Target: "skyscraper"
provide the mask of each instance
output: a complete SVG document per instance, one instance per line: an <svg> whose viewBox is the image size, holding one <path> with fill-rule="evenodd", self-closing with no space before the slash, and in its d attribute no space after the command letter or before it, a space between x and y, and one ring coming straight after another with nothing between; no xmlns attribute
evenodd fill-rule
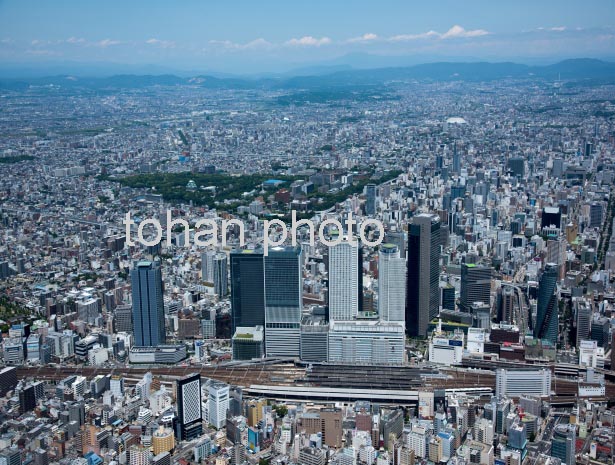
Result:
<svg viewBox="0 0 615 465"><path fill-rule="evenodd" d="M209 423L218 429L222 428L226 423L227 412L229 409L229 385L216 381L211 383L208 387L209 420Z"/></svg>
<svg viewBox="0 0 615 465"><path fill-rule="evenodd" d="M580 347L581 341L590 339L591 325L593 313L590 303L585 299L573 296L572 303L576 319L576 344L577 348Z"/></svg>
<svg viewBox="0 0 615 465"><path fill-rule="evenodd" d="M361 284L359 281L359 247L357 242L351 243L347 240L344 241L329 248L329 312L330 320L351 320L357 317L359 306L359 293Z"/></svg>
<svg viewBox="0 0 615 465"><path fill-rule="evenodd" d="M380 319L387 321L405 321L405 286L406 278L405 259L401 258L398 247L394 244L384 244L380 246L378 266L378 306Z"/></svg>
<svg viewBox="0 0 615 465"><path fill-rule="evenodd" d="M498 290L498 300L497 304L498 308L497 316L498 322L505 322L511 324L516 323L514 311L515 309L515 288L512 286L501 286Z"/></svg>
<svg viewBox="0 0 615 465"><path fill-rule="evenodd" d="M217 253L213 260L213 275L214 291L216 295L220 298L225 297L228 293L228 278L227 259L226 254L222 253Z"/></svg>
<svg viewBox="0 0 615 465"><path fill-rule="evenodd" d="M232 323L232 335L238 326L265 326L264 267L264 259L262 250L237 250L232 252L230 256L231 266L231 301Z"/></svg>
<svg viewBox="0 0 615 465"><path fill-rule="evenodd" d="M201 255L201 259L202 281L209 283L213 283L213 269L214 271L213 261L216 254L215 250L210 250L205 252Z"/></svg>
<svg viewBox="0 0 615 465"><path fill-rule="evenodd" d="M557 265L552 263L548 263L545 268L540 278L538 291L536 323L534 327L534 337L551 341L555 345L557 344L558 334L558 304L556 292L559 271Z"/></svg>
<svg viewBox="0 0 615 465"><path fill-rule="evenodd" d="M439 216L431 214L419 214L413 218L409 225L408 240L408 248L406 306L406 330L409 336L426 336L429 322L438 315L440 294L439 289L439 256L441 225Z"/></svg>
<svg viewBox="0 0 615 465"><path fill-rule="evenodd" d="M301 259L301 247L274 247L265 258L265 347L267 356L300 357L300 327L302 311L302 282Z"/></svg>
<svg viewBox="0 0 615 465"><path fill-rule="evenodd" d="M453 171L455 174L459 174L461 170L461 163L460 156L457 150L456 142L454 142L453 153Z"/></svg>
<svg viewBox="0 0 615 465"><path fill-rule="evenodd" d="M135 263L131 272L132 294L133 323L135 343L135 347L154 347L165 343L165 328L162 275L159 261L140 261Z"/></svg>
<svg viewBox="0 0 615 465"><path fill-rule="evenodd" d="M568 424L560 424L555 426L553 433L553 436L551 444L551 456L560 459L563 465L574 465L576 462L576 429L574 425Z"/></svg>
<svg viewBox="0 0 615 465"><path fill-rule="evenodd" d="M201 378L199 373L194 373L181 378L176 381L177 403L177 409L178 415L177 420L177 435L180 440L192 440L202 434L202 419L201 396Z"/></svg>
<svg viewBox="0 0 615 465"><path fill-rule="evenodd" d="M482 302L490 306L491 284L491 268L489 267L472 264L467 264L463 263L461 267L461 288L460 299L461 311L470 312L470 306L475 302Z"/></svg>
<svg viewBox="0 0 615 465"><path fill-rule="evenodd" d="M371 183L366 185L365 189L366 195L366 215L371 216L376 215L376 192L377 186Z"/></svg>

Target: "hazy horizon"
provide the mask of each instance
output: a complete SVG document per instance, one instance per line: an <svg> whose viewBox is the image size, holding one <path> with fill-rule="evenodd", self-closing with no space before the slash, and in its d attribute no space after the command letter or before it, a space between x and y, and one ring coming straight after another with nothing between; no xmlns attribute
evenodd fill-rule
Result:
<svg viewBox="0 0 615 465"><path fill-rule="evenodd" d="M0 67L8 74L13 70L75 69L110 68L123 69L140 68L187 74L204 72L246 74L289 72L298 68L320 66L343 66L362 67L399 66L441 61L509 61L532 64L546 64L569 58L588 58L613 59L615 46L615 3L609 1L565 2L548 0L537 4L525 1L495 4L482 0L469 3L446 1L434 5L396 0L376 4L361 0L352 5L319 1L303 4L274 1L259 3L240 1L217 3L187 1L175 5L159 1L122 3L113 1L100 5L69 0L54 2L0 0Z"/></svg>

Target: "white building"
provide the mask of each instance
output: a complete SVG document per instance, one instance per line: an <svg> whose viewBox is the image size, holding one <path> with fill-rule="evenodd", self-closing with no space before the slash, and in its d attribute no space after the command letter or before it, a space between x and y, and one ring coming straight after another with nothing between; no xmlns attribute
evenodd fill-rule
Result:
<svg viewBox="0 0 615 465"><path fill-rule="evenodd" d="M486 444L492 444L494 439L494 426L492 421L485 418L480 418L475 422L474 429L474 439L479 442Z"/></svg>
<svg viewBox="0 0 615 465"><path fill-rule="evenodd" d="M342 320L352 320L358 315L359 281L359 248L357 242L350 243L346 240L329 248L329 308L331 321Z"/></svg>
<svg viewBox="0 0 615 465"><path fill-rule="evenodd" d="M391 365L402 364L405 358L405 335L404 324L400 322L389 322L374 320L357 320L353 321L331 321L328 338L329 350L329 362L353 363L362 364L387 364Z"/></svg>
<svg viewBox="0 0 615 465"><path fill-rule="evenodd" d="M110 390L116 399L122 399L124 392L124 378L118 375L113 375L110 381Z"/></svg>
<svg viewBox="0 0 615 465"><path fill-rule="evenodd" d="M408 433L407 438L407 447L415 453L415 457L422 458L427 458L427 432L425 428L421 426L413 426L412 430Z"/></svg>
<svg viewBox="0 0 615 465"><path fill-rule="evenodd" d="M226 423L226 414L229 408L229 385L218 382L212 382L208 387L208 403L209 423L218 429L222 428Z"/></svg>
<svg viewBox="0 0 615 465"><path fill-rule="evenodd" d="M597 341L593 340L581 340L579 348L579 365L587 367L596 368L598 365L598 348Z"/></svg>
<svg viewBox="0 0 615 465"><path fill-rule="evenodd" d="M462 363L464 343L464 334L461 330L450 334L442 333L440 326L435 330L429 343L429 360L434 363L450 366Z"/></svg>
<svg viewBox="0 0 615 465"><path fill-rule="evenodd" d="M88 358L90 365L96 366L101 365L109 360L109 351L105 348L99 347L91 349L88 353Z"/></svg>
<svg viewBox="0 0 615 465"><path fill-rule="evenodd" d="M484 344L487 339L486 330L482 328L468 328L467 341L467 352L470 354L480 354L484 353Z"/></svg>
<svg viewBox="0 0 615 465"><path fill-rule="evenodd" d="M380 318L385 321L396 321L405 322L406 288L406 263L404 258L400 258L400 253L398 247L394 244L383 244L380 248L379 254L378 271L378 306Z"/></svg>
<svg viewBox="0 0 615 465"><path fill-rule="evenodd" d="M85 377L83 376L77 376L71 385L75 398L83 397L85 395L85 391L87 386L87 381Z"/></svg>
<svg viewBox="0 0 615 465"><path fill-rule="evenodd" d="M517 397L524 395L549 396L551 389L551 371L548 369L503 369L501 368L496 370L496 396Z"/></svg>

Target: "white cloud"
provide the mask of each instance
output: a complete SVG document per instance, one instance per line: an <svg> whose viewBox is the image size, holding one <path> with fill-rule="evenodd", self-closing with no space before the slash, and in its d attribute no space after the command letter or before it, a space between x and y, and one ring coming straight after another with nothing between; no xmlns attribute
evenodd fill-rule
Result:
<svg viewBox="0 0 615 465"><path fill-rule="evenodd" d="M242 49L250 49L269 48L273 45L272 44L263 38L258 38L242 45L241 46Z"/></svg>
<svg viewBox="0 0 615 465"><path fill-rule="evenodd" d="M352 38L347 40L348 43L360 43L374 41L379 39L378 35L373 33L366 33L361 36Z"/></svg>
<svg viewBox="0 0 615 465"><path fill-rule="evenodd" d="M483 29L467 30L461 26L457 25L453 25L447 32L442 33L432 30L423 33L411 34L400 34L388 38L388 41L395 42L399 42L430 39L443 39L466 38L470 38L483 36L489 34L489 32Z"/></svg>
<svg viewBox="0 0 615 465"><path fill-rule="evenodd" d="M440 37L444 39L453 38L466 38L483 36L489 34L489 32L483 29L467 30L462 27L458 25L454 25L450 29Z"/></svg>
<svg viewBox="0 0 615 465"><path fill-rule="evenodd" d="M146 44L157 46L163 48L174 48L176 44L175 43L174 41L161 40L156 38L151 38L147 40L146 39Z"/></svg>
<svg viewBox="0 0 615 465"><path fill-rule="evenodd" d="M441 36L441 34L435 31L431 30L425 33L415 34L401 34L390 37L388 40L394 42L399 42L416 40L433 38L437 38Z"/></svg>
<svg viewBox="0 0 615 465"><path fill-rule="evenodd" d="M60 56L63 54L61 53L56 51L43 49L29 49L31 50L26 50L25 53L29 55L40 56Z"/></svg>
<svg viewBox="0 0 615 465"><path fill-rule="evenodd" d="M82 38L71 37L67 39L66 42L70 44L83 44L87 41L86 40Z"/></svg>
<svg viewBox="0 0 615 465"><path fill-rule="evenodd" d="M273 48L273 44L272 44L263 38L259 38L253 40L246 43L237 43L227 40L210 40L209 44L216 47L223 48L229 50L243 50L266 49Z"/></svg>
<svg viewBox="0 0 615 465"><path fill-rule="evenodd" d="M317 38L310 36L303 36L305 37L291 39L285 43L285 45L292 46L312 46L319 47L324 45L328 45L332 43L331 39L327 37Z"/></svg>
<svg viewBox="0 0 615 465"><path fill-rule="evenodd" d="M564 26L558 26L556 27L552 27L551 26L550 31L558 32L562 32L566 30L567 28Z"/></svg>
<svg viewBox="0 0 615 465"><path fill-rule="evenodd" d="M97 42L93 45L103 48L104 48L121 44L121 41L117 40L108 39L104 39L102 40Z"/></svg>

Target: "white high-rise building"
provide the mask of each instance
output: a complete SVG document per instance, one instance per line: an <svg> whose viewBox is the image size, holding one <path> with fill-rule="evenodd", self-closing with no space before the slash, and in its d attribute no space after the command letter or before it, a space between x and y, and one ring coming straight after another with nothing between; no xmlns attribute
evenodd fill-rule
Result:
<svg viewBox="0 0 615 465"><path fill-rule="evenodd" d="M209 421L210 424L219 429L226 425L226 415L229 408L229 385L218 382L213 382L208 387Z"/></svg>
<svg viewBox="0 0 615 465"><path fill-rule="evenodd" d="M421 458L427 458L427 433L425 428L421 426L413 426L412 430L408 433L407 440L407 446L410 450L414 451L416 457Z"/></svg>
<svg viewBox="0 0 615 465"><path fill-rule="evenodd" d="M358 313L359 303L359 270L359 249L358 242L350 242L344 239L344 241L329 248L329 304L330 320L333 321L339 320L346 321L355 319Z"/></svg>
<svg viewBox="0 0 615 465"><path fill-rule="evenodd" d="M398 247L394 244L384 244L380 247L378 267L378 304L380 319L386 321L405 321L406 273L406 266L405 259L401 258Z"/></svg>
<svg viewBox="0 0 615 465"><path fill-rule="evenodd" d="M149 449L143 446L139 445L132 445L129 450L130 461L130 465L149 465L152 459L152 455Z"/></svg>
<svg viewBox="0 0 615 465"><path fill-rule="evenodd" d="M476 421L474 428L474 439L484 444L492 444L494 439L494 426L492 421L485 418L481 418Z"/></svg>
<svg viewBox="0 0 615 465"><path fill-rule="evenodd" d="M202 281L213 284L214 282L214 259L216 256L216 251L210 250L202 254L201 259Z"/></svg>
<svg viewBox="0 0 615 465"><path fill-rule="evenodd" d="M111 376L110 385L110 390L116 399L121 399L124 394L124 378L118 375Z"/></svg>

